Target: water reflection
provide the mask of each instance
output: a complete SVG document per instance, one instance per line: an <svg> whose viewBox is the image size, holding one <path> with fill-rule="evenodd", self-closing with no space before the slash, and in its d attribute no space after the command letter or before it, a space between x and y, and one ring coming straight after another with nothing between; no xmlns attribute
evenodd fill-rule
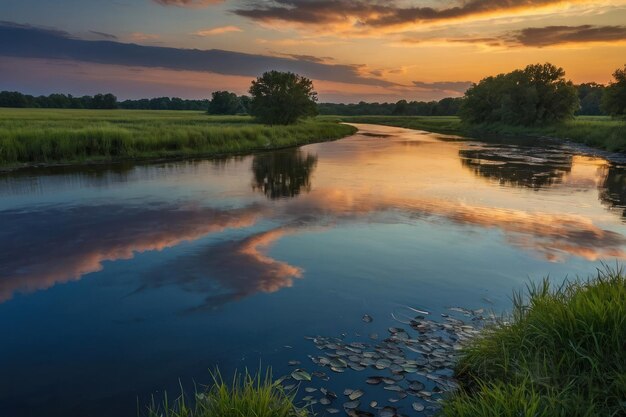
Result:
<svg viewBox="0 0 626 417"><path fill-rule="evenodd" d="M66 209L60 208L48 208L42 211L6 211L2 213L4 224L2 235L11 236L11 246L4 249L0 255L0 303L9 300L16 292L27 293L48 288L57 284L80 279L83 275L101 270L104 262L133 258L137 252L158 251L229 228L240 228L252 226L260 214L257 205L231 210L221 210L190 205L185 207L158 205L147 208L119 205L102 205L98 206L83 206Z"/></svg>
<svg viewBox="0 0 626 417"><path fill-rule="evenodd" d="M212 181L225 187L206 200L172 201L155 204L140 202L99 205L45 206L28 210L14 209L1 211L3 227L0 231L0 241L5 242L0 255L0 303L11 299L16 292L28 293L80 278L87 274L101 270L104 262L133 258L138 253L174 247L185 241L196 241L229 229L257 228L234 240L219 240L197 244L192 252L176 256L144 277L139 291L171 285L202 295L206 300L195 309L208 309L261 292L273 292L292 285L304 272L301 267L268 255L271 245L288 235L301 234L322 228L339 228L354 222L440 222L459 227L461 232L495 230L511 246L536 254L550 261L562 261L572 256L591 261L609 258L626 259L624 235L589 217L556 205L542 209L534 206L521 207L530 197L524 195L507 208L503 205L511 192L487 184L477 191L456 183L465 177L475 178L464 169L469 167L476 175L517 187L536 189L552 183L553 189L569 187L563 195L600 188L601 200L609 206L624 209L626 192L624 168L607 166L604 160L575 156L551 149L541 151L510 145L481 145L467 149L466 145L440 142L426 134L391 128L385 138L360 135L346 141L324 145L321 151L325 163L317 174L315 190L311 186L311 175L318 165L318 156L301 148L256 154L251 162L253 190L262 192L267 198L255 198L225 204L219 199L234 183ZM241 171L249 176L250 158L222 160L213 164L208 174L196 175L205 183L207 176ZM159 166L172 175L178 170L194 172L207 166L183 162ZM437 195L438 190L447 188L454 192L454 197ZM249 178L237 183L249 193ZM421 143L420 147L407 149L407 140ZM437 187L426 187L434 178L438 179ZM482 198L472 201L466 198L477 193ZM386 128L376 127L371 133L380 134ZM455 194L467 191L463 199ZM458 156L465 168L459 167Z"/></svg>
<svg viewBox="0 0 626 417"><path fill-rule="evenodd" d="M263 192L267 198L272 199L289 198L297 196L302 192L309 192L311 188L310 178L314 170L317 163L317 156L304 152L299 149L288 149L279 151L262 153L255 155L252 163L253 181L253 189Z"/></svg>
<svg viewBox="0 0 626 417"><path fill-rule="evenodd" d="M565 153L560 149L545 147L540 148L511 145L485 145L467 149L460 149L459 154L462 165L472 170L475 174L488 179L496 181L503 185L537 189L562 182L563 176L570 172L572 155Z"/></svg>
<svg viewBox="0 0 626 417"><path fill-rule="evenodd" d="M272 258L265 254L269 247L281 238L297 232L296 228L280 227L264 232L258 233L244 239L224 242L208 246L194 254L181 257L151 272L144 277L144 284L140 291L150 288L157 288L174 284L188 291L198 294L204 294L205 298L202 304L192 308L193 311L213 309L230 302L236 301L260 292L271 293L293 285L293 279L302 277L303 269Z"/></svg>
<svg viewBox="0 0 626 417"><path fill-rule="evenodd" d="M626 221L626 167L614 166L610 166L607 171L606 177L600 188L600 200L610 208L621 211L623 219Z"/></svg>

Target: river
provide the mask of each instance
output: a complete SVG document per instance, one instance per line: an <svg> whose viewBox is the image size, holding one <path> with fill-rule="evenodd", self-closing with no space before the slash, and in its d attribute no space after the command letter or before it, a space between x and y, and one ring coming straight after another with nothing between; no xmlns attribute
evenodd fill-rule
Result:
<svg viewBox="0 0 626 417"><path fill-rule="evenodd" d="M360 133L341 140L235 158L103 166L42 168L0 174L0 416L133 416L150 394L177 390L178 383L209 382L209 370L218 366L225 375L242 368L272 365L276 376L292 371L287 362L295 359L314 370L306 361L316 348L304 336L383 333L394 323L391 313L407 306L437 314L452 306L508 310L511 292L549 275L554 281L591 274L605 262L613 265L626 257L626 168L551 142L541 141L523 145L513 140L485 143L425 132L371 125L357 125ZM362 320L364 313L374 318L370 324Z"/></svg>

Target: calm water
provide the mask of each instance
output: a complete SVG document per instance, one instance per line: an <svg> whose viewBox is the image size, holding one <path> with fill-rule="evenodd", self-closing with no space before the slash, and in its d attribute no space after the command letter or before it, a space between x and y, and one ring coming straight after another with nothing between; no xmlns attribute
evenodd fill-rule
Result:
<svg viewBox="0 0 626 417"><path fill-rule="evenodd" d="M226 160L22 172L0 175L0 416L135 416L136 403L165 388L174 390L179 382L208 381L208 369L218 365L225 375L246 366L273 365L275 374L288 372L287 360L299 360L311 371L307 358L316 348L303 336L382 333L394 323L389 313L405 305L438 313L450 306L508 308L511 291L549 274L553 280L592 273L600 262L626 258L626 169L552 145L531 146L453 141L442 135L360 124L360 133L344 140ZM339 391L343 385L359 388L357 380L345 375L326 383ZM365 313L375 318L371 325L360 321Z"/></svg>

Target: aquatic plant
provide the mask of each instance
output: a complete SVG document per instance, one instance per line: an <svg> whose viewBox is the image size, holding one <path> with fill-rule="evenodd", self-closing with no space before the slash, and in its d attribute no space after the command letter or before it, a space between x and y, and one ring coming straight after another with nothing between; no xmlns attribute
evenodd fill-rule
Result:
<svg viewBox="0 0 626 417"><path fill-rule="evenodd" d="M620 269L599 271L593 279L569 281L555 288L547 278L536 285L529 285L525 293L516 293L513 298L514 308L509 323L501 323L485 330L482 336L474 340L464 350L456 368L456 377L460 384L460 391L444 400L443 415L458 417L470 416L561 417L626 416L626 278Z"/></svg>
<svg viewBox="0 0 626 417"><path fill-rule="evenodd" d="M285 391L279 383L273 381L271 368L267 368L264 372L259 371L253 375L246 370L243 374L236 372L230 382L225 382L218 370L212 373L213 384L202 389L196 389L192 398L188 398L181 386L181 394L171 403L166 393L161 402L157 402L154 398L145 410L140 410L139 415L147 417L305 417L309 413L294 406L292 393Z"/></svg>

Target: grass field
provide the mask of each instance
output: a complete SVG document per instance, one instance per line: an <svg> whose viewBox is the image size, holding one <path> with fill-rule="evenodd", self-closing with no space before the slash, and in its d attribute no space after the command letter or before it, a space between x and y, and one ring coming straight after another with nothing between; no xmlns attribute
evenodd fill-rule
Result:
<svg viewBox="0 0 626 417"><path fill-rule="evenodd" d="M449 134L468 136L479 138L485 135L499 134L517 136L527 135L534 136L549 136L561 139L574 141L606 150L626 152L626 120L614 120L608 117L596 116L579 116L572 120L560 124L536 127L530 127L499 125L482 125L470 126L463 124L459 118L454 116L435 116L431 117L415 116L364 116L330 117L326 116L322 119L359 123L372 123Z"/></svg>
<svg viewBox="0 0 626 417"><path fill-rule="evenodd" d="M461 384L461 390L444 401L443 415L453 417L614 417L626 415L626 277L620 272L607 270L599 273L593 280L566 282L562 287L552 288L547 281L528 289L527 293L514 296L514 311L508 322L503 322L486 331L465 350L457 366L456 375Z"/></svg>
<svg viewBox="0 0 626 417"><path fill-rule="evenodd" d="M185 111L90 110L44 109L0 109L0 165L7 167L30 164L72 163L134 159L152 159L172 157L185 157L248 153L257 150L286 147L340 138L354 133L354 128L331 121L309 120L291 126L267 126L255 123L252 118L245 116L209 116L201 112Z"/></svg>

